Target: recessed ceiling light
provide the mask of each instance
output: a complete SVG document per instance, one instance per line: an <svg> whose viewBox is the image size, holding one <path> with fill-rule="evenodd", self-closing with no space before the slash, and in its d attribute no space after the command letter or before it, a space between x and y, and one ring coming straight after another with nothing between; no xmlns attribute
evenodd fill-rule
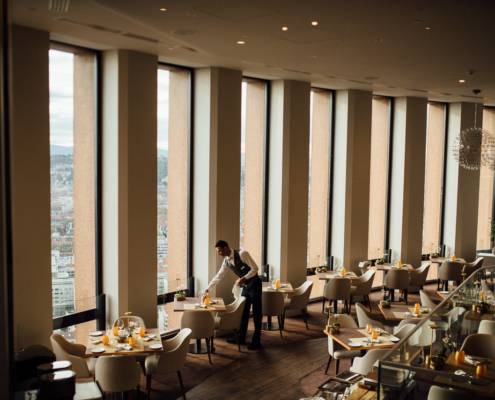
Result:
<svg viewBox="0 0 495 400"><path fill-rule="evenodd" d="M163 7L159 9L160 11L165 12L168 10L164 7Z"/></svg>
<svg viewBox="0 0 495 400"><path fill-rule="evenodd" d="M459 78L458 83L464 83L467 82L463 79L460 79Z"/></svg>
<svg viewBox="0 0 495 400"><path fill-rule="evenodd" d="M284 31L288 31L289 28L286 26L282 26L281 30Z"/></svg>
<svg viewBox="0 0 495 400"><path fill-rule="evenodd" d="M315 20L311 22L311 25L314 26L318 26L319 22Z"/></svg>
<svg viewBox="0 0 495 400"><path fill-rule="evenodd" d="M239 45L244 45L246 42L243 40L238 40L236 43Z"/></svg>
<svg viewBox="0 0 495 400"><path fill-rule="evenodd" d="M431 29L431 27L430 26L426 26L425 29L425 30L430 31Z"/></svg>

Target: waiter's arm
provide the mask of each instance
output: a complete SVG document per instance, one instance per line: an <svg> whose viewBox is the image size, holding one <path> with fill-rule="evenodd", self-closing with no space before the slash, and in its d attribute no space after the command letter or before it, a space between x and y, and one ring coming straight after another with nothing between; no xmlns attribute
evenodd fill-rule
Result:
<svg viewBox="0 0 495 400"><path fill-rule="evenodd" d="M206 290L207 291L209 291L218 284L227 272L227 267L225 261L223 261L221 266L219 270L215 276L213 277L208 286Z"/></svg>
<svg viewBox="0 0 495 400"><path fill-rule="evenodd" d="M258 275L258 271L259 269L256 263L247 251L243 250L244 251L241 251L239 255L242 261L246 264L251 268L249 272L241 278L245 281L246 281Z"/></svg>

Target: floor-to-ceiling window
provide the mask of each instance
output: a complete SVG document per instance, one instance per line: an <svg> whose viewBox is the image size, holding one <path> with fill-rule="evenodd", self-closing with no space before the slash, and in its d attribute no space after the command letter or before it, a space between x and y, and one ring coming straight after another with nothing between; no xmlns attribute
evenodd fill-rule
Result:
<svg viewBox="0 0 495 400"><path fill-rule="evenodd" d="M328 264L328 237L330 181L331 172L332 136L333 92L321 89L312 89L310 100L310 132L309 177L308 204L308 236L307 267L311 268ZM319 281L312 276L308 276L313 282L312 297L322 296L323 281Z"/></svg>
<svg viewBox="0 0 495 400"><path fill-rule="evenodd" d="M97 74L97 53L87 50L56 45L49 50L50 139L51 231L51 260L53 317L56 318L96 308L97 280L97 210L98 206L97 171L98 166L97 157ZM94 327L94 322L87 327Z"/></svg>
<svg viewBox="0 0 495 400"><path fill-rule="evenodd" d="M384 97L374 96L372 102L372 114L370 168L369 220L368 239L368 258L373 259L382 258L386 250L385 245L388 191L389 157L390 135L391 99Z"/></svg>
<svg viewBox="0 0 495 400"><path fill-rule="evenodd" d="M444 155L446 128L446 105L442 103L436 103L430 102L427 107L427 128L426 141L425 164L424 204L423 225L422 254L428 254L440 252L440 240L442 209L442 204L444 173Z"/></svg>
<svg viewBox="0 0 495 400"><path fill-rule="evenodd" d="M159 65L157 80L158 84L157 97L157 245L157 279L158 293L161 303L170 299L166 294L187 288L189 255L189 183L191 111L191 74L189 70L165 65ZM159 327L167 326L167 318L173 318L173 314L167 316L162 306L159 310Z"/></svg>
<svg viewBox="0 0 495 400"><path fill-rule="evenodd" d="M491 249L493 245L492 226L494 224L493 217L494 177L495 179L494 172L489 168L482 166L480 169L480 180L479 193L478 214L477 237L477 250L487 250ZM495 109L486 107L483 111L483 116L482 123L483 129L495 136Z"/></svg>
<svg viewBox="0 0 495 400"><path fill-rule="evenodd" d="M261 269L263 262L264 223L265 189L265 172L267 113L267 82L259 80L246 78L242 81L241 122L241 188L240 197L241 201L240 208L240 246L248 251Z"/></svg>

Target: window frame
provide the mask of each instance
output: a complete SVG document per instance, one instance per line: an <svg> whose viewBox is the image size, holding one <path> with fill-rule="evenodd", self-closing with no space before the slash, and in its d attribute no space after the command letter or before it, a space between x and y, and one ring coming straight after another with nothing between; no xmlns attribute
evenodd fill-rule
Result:
<svg viewBox="0 0 495 400"><path fill-rule="evenodd" d="M188 218L187 225L187 258L186 267L187 291L189 295L195 292L194 284L192 247L193 233L193 225L194 211L192 206L194 197L194 109L194 96L195 90L194 68L160 61L157 64L157 73L159 69L188 71L189 75L189 118L188 141L189 145L188 150L188 175L187 214ZM173 291L157 295L157 305L163 305L174 301L174 297L177 291Z"/></svg>
<svg viewBox="0 0 495 400"><path fill-rule="evenodd" d="M96 320L97 329L105 329L106 301L103 291L102 239L102 134L102 58L102 52L98 50L81 46L73 45L62 42L54 41L50 41L49 50L56 50L73 53L81 52L95 55L96 81L96 103L95 108L96 112L95 129L95 173L95 246L95 293L96 303L94 308L59 317L53 318L53 330L65 328L86 322Z"/></svg>

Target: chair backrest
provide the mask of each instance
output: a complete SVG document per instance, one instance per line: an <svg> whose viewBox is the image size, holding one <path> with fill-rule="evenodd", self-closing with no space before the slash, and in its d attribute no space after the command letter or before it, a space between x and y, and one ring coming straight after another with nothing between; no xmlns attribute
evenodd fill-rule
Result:
<svg viewBox="0 0 495 400"><path fill-rule="evenodd" d="M443 262L440 266L438 270L438 277L440 280L451 281L460 281L462 278L462 272L464 264L459 262L453 261L447 261L449 260Z"/></svg>
<svg viewBox="0 0 495 400"><path fill-rule="evenodd" d="M355 358L353 363L351 367L351 371L360 374L364 376L369 374L372 371L373 367L377 361L382 359L389 351L388 349L371 349L362 357Z"/></svg>
<svg viewBox="0 0 495 400"><path fill-rule="evenodd" d="M354 293L354 295L368 295L371 291L376 270L369 269L371 270L366 271L359 279L359 283L356 285L356 289Z"/></svg>
<svg viewBox="0 0 495 400"><path fill-rule="evenodd" d="M352 316L345 314L338 314L333 317L340 323L340 327L343 328L358 328L358 326L356 322Z"/></svg>
<svg viewBox="0 0 495 400"><path fill-rule="evenodd" d="M294 293L290 297L290 302L288 308L293 309L301 310L305 309L309 301L310 296L313 284L313 281L305 281L302 285L295 289Z"/></svg>
<svg viewBox="0 0 495 400"><path fill-rule="evenodd" d="M371 318L368 314L364 306L360 303L355 303L356 314L358 322L358 326L361 328L365 328L367 324L369 324L376 325L376 321Z"/></svg>
<svg viewBox="0 0 495 400"><path fill-rule="evenodd" d="M99 357L95 366L95 379L102 390L107 393L124 392L132 390L136 388L140 382L140 368L133 356L118 356L109 356Z"/></svg>
<svg viewBox="0 0 495 400"><path fill-rule="evenodd" d="M246 299L243 295L235 301L227 306L228 311L219 313L220 322L216 329L225 330L232 330L239 329L245 305Z"/></svg>
<svg viewBox="0 0 495 400"><path fill-rule="evenodd" d="M57 360L69 360L72 364L72 369L76 374L77 378L87 378L91 376L88 366L84 358L83 358L86 353L86 347L82 345L68 342L62 335L56 334L51 334L50 340L52 348Z"/></svg>
<svg viewBox="0 0 495 400"><path fill-rule="evenodd" d="M120 320L121 321L122 321L124 327L127 328L129 327L129 323L134 323L135 326L143 327L146 328L144 321L141 317L132 315L124 315L126 316L121 316L115 320L113 326L118 326Z"/></svg>
<svg viewBox="0 0 495 400"><path fill-rule="evenodd" d="M427 277L430 266L430 262L418 268L410 271L410 287L413 287L418 288L424 285L426 282Z"/></svg>
<svg viewBox="0 0 495 400"><path fill-rule="evenodd" d="M262 291L262 315L271 316L280 316L283 314L285 306L284 298L284 294L280 292L274 291Z"/></svg>
<svg viewBox="0 0 495 400"><path fill-rule="evenodd" d="M478 332L476 333L495 335L495 321L486 320L482 320L478 328Z"/></svg>
<svg viewBox="0 0 495 400"><path fill-rule="evenodd" d="M208 338L213 337L214 333L214 325L215 327L214 319L212 315L209 311L205 310L188 310L184 311L181 319L181 329L188 328L191 330L191 338Z"/></svg>
<svg viewBox="0 0 495 400"><path fill-rule="evenodd" d="M416 329L416 324L408 323L406 323L399 329L394 333L395 336L402 340L403 339ZM409 338L408 343L412 345L416 344L421 331L419 330Z"/></svg>
<svg viewBox="0 0 495 400"><path fill-rule="evenodd" d="M351 288L351 280L346 278L337 277L329 279L324 288L324 297L329 300L349 300L350 296Z"/></svg>
<svg viewBox="0 0 495 400"><path fill-rule="evenodd" d="M434 385L430 387L427 400L462 400L466 398L466 396L471 397L467 392L465 392L450 388L435 386Z"/></svg>
<svg viewBox="0 0 495 400"><path fill-rule="evenodd" d="M385 275L385 287L392 289L408 289L410 280L409 273L408 269L392 269Z"/></svg>
<svg viewBox="0 0 495 400"><path fill-rule="evenodd" d="M158 355L148 356L151 357L159 357L157 369L159 373L163 374L180 370L184 366L186 359L188 347L192 332L190 328L184 328L173 338L163 342L164 351Z"/></svg>
<svg viewBox="0 0 495 400"><path fill-rule="evenodd" d="M422 307L425 307L431 309L429 310L433 310L437 305L436 303L432 301L428 294L422 290L420 290L420 298Z"/></svg>
<svg viewBox="0 0 495 400"><path fill-rule="evenodd" d="M468 355L490 358L490 359L495 360L495 336L488 334L475 333L470 335L466 337L463 344L461 348Z"/></svg>
<svg viewBox="0 0 495 400"><path fill-rule="evenodd" d="M468 277L477 270L483 265L484 258L479 256L476 260L470 263L466 263L462 269L462 273L465 274L466 278Z"/></svg>

